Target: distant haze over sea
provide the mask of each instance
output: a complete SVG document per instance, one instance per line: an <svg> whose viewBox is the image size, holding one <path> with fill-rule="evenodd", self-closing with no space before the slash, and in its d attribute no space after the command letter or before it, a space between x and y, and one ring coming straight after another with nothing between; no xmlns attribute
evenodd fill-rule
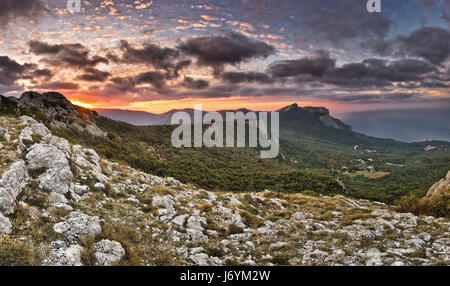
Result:
<svg viewBox="0 0 450 286"><path fill-rule="evenodd" d="M354 112L343 114L336 116L347 124L351 125L353 130L358 132L377 137L386 138L390 138L406 142L410 142L427 140L439 140L450 141L450 107L444 107L442 108L381 110Z"/></svg>

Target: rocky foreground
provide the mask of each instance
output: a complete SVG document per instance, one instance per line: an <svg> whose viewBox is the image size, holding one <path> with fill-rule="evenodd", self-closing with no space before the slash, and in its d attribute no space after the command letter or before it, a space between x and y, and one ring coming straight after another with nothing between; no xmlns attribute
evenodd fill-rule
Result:
<svg viewBox="0 0 450 286"><path fill-rule="evenodd" d="M163 178L140 172L129 167L104 160L93 150L70 144L66 140L53 136L46 126L24 115L19 119L11 117L0 119L0 265L449 265L450 242L449 219L429 217L418 217L408 213L396 213L392 207L381 203L346 198L341 196L329 197L315 197L298 194L286 194L267 191L259 193L219 193L202 190L190 185L185 185L172 178Z"/></svg>

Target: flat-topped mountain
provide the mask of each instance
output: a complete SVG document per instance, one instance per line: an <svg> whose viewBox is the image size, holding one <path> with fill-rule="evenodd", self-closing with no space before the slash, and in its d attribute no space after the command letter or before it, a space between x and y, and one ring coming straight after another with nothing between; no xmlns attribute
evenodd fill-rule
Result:
<svg viewBox="0 0 450 286"><path fill-rule="evenodd" d="M194 113L194 109L186 108L188 109L174 109L164 113L157 114L141 111L137 111L114 109L95 109L99 114L115 120L130 123L130 124L142 126L147 125L170 125L172 115L177 112L187 112L192 117ZM278 110L281 120L306 120L307 122L316 124L319 123L322 125L338 129L351 129L351 127L343 123L339 120L330 116L329 110L324 107L300 107L295 103ZM227 112L243 112L244 114L253 110L251 110L244 108L233 110L222 110L216 111L223 115ZM253 111L257 112L261 111Z"/></svg>
<svg viewBox="0 0 450 286"><path fill-rule="evenodd" d="M293 121L297 122L302 121L304 125L310 124L312 126L322 126L331 127L337 129L347 130L351 130L351 126L345 124L341 121L331 116L329 110L324 107L311 107L313 106L300 107L295 103L285 107L277 111L280 112L280 119L284 124L287 121Z"/></svg>

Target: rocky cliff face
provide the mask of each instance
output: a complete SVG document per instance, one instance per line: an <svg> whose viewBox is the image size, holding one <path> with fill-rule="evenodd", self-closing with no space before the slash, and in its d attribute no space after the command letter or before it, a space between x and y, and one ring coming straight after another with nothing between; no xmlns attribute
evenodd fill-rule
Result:
<svg viewBox="0 0 450 286"><path fill-rule="evenodd" d="M437 182L431 187L430 188L426 196L427 197L432 197L442 193L446 191L450 188L450 172L449 170L446 176L446 177Z"/></svg>
<svg viewBox="0 0 450 286"><path fill-rule="evenodd" d="M428 216L418 217L408 213L396 213L389 205L361 200L353 200L341 196L329 197L312 197L299 194L286 194L269 191L257 193L237 193L209 192L190 185L185 185L173 178L161 178L100 158L94 150L71 144L65 140L54 136L46 127L32 118L25 116L19 119L14 117L0 118L1 135L0 170L0 264L7 265L234 265L416 265L450 264L450 220Z"/></svg>
<svg viewBox="0 0 450 286"><path fill-rule="evenodd" d="M61 94L56 92L51 92L40 94L36 92L29 91L22 94L22 95L19 99L13 98L9 98L9 103L17 105L18 109L22 107L32 111L38 110L48 118L53 126L72 127L76 128L80 130L85 130L96 136L104 136L107 134L95 125L95 117L98 116L96 112L74 105Z"/></svg>
<svg viewBox="0 0 450 286"><path fill-rule="evenodd" d="M295 103L278 110L281 120L298 120L300 119L306 122L310 122L312 125L316 121L327 127L331 127L336 129L347 130L351 130L351 127L345 124L339 120L330 116L329 110L324 107L314 107L308 106L304 107L300 107Z"/></svg>

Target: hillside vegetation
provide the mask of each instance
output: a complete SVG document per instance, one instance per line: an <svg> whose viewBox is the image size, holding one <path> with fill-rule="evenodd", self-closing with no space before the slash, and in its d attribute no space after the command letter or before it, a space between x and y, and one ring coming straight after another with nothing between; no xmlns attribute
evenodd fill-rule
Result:
<svg viewBox="0 0 450 286"><path fill-rule="evenodd" d="M243 265L449 265L450 242L449 219L399 212L393 207L382 203L350 198L339 195L333 196L282 192L278 191L246 192L208 191L169 177L164 178L140 171L123 164L109 161L92 149L73 144L55 135L44 125L27 116L20 117L0 116L0 165L2 169L0 179L0 265L49 265L53 266L112 265L200 265L204 266ZM442 183L436 188L439 195Z"/></svg>
<svg viewBox="0 0 450 286"><path fill-rule="evenodd" d="M450 168L449 142L404 143L393 140L376 138L353 132L350 127L329 116L328 111L323 108L300 108L295 105L280 110L280 155L274 159L260 159L258 150L250 148L175 148L171 145L170 136L174 127L170 126L135 126L96 115L89 118L108 136L97 136L88 130L59 124L51 124L56 119L39 109L19 106L13 100L2 97L1 114L32 115L48 125L56 135L67 139L74 144L80 144L92 148L107 159L129 165L140 170L162 176L172 176L184 183L190 183L209 190L246 192L261 191L268 189L288 193L343 194L354 197L393 203L401 197L411 194L421 197L435 181L439 180ZM438 148L428 152L423 149L428 145L434 145Z"/></svg>

